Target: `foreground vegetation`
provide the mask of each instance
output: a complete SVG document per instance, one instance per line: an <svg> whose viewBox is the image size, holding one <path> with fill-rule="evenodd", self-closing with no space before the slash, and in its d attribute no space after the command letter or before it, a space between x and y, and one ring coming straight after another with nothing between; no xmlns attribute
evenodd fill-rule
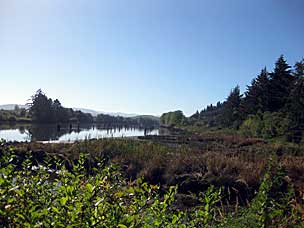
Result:
<svg viewBox="0 0 304 228"><path fill-rule="evenodd" d="M1 143L0 152L0 220L4 227L176 227L303 227L303 185L304 157L300 149L289 147L276 148L258 140L226 137L184 138L180 136L177 143L128 140L94 140L68 144L8 143Z"/></svg>

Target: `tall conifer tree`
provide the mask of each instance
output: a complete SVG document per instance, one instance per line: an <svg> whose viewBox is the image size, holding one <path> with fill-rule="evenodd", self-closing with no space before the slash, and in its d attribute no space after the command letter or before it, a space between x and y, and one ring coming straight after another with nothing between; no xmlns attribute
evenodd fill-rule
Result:
<svg viewBox="0 0 304 228"><path fill-rule="evenodd" d="M263 68L261 72L257 77L257 78L253 79L251 85L247 87L247 91L245 92L245 96L243 104L243 109L246 114L255 114L259 111L264 112L269 110L269 91L270 87L269 74L266 68Z"/></svg>
<svg viewBox="0 0 304 228"><path fill-rule="evenodd" d="M238 127L239 123L241 122L241 118L240 107L242 95L240 94L240 90L239 86L236 86L230 93L224 105L222 116L222 122L224 126L229 127L229 126Z"/></svg>
<svg viewBox="0 0 304 228"><path fill-rule="evenodd" d="M291 141L297 143L301 142L303 136L304 126L304 60L301 61L296 63L295 66L295 70L294 74L295 78L296 78L290 93L287 105L286 104L288 114L288 118L292 121L291 122L289 129L288 136L289 141Z"/></svg>
<svg viewBox="0 0 304 228"><path fill-rule="evenodd" d="M273 72L271 73L270 74L270 96L269 107L272 112L281 110L285 105L288 99L290 91L291 88L294 80L294 78L291 73L291 68L287 63L283 55L281 55L275 64L275 68Z"/></svg>

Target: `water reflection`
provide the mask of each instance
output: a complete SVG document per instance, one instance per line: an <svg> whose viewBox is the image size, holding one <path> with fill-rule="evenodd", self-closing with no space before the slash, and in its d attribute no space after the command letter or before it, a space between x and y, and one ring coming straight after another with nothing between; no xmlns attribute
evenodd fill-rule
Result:
<svg viewBox="0 0 304 228"><path fill-rule="evenodd" d="M35 124L31 125L0 125L0 137L8 141L71 141L89 139L98 138L121 137L141 136L148 135L159 135L159 129L143 128L139 128L135 126L120 126L98 125L40 125Z"/></svg>

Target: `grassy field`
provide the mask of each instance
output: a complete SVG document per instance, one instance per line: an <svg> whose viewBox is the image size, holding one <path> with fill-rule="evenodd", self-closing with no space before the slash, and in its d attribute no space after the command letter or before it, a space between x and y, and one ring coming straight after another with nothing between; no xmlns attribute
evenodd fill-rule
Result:
<svg viewBox="0 0 304 228"><path fill-rule="evenodd" d="M209 134L187 134L174 137L154 137L143 140L113 139L83 141L70 144L7 143L1 144L1 180L0 221L7 227L74 227L228 227L303 227L304 215L304 155L302 146L275 144L259 139L245 138L235 135Z"/></svg>

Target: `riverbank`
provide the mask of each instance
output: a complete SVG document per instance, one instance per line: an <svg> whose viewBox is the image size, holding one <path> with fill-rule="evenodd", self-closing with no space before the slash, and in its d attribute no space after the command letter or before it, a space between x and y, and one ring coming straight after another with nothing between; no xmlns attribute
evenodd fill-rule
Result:
<svg viewBox="0 0 304 228"><path fill-rule="evenodd" d="M170 136L153 136L91 140L65 143L40 143L36 142L28 143L5 143L4 148L14 147L17 154L20 155L31 154L34 159L44 156L52 156L64 158L67 163L71 163L78 158L80 153L88 154L92 162L98 158L103 158L107 161L119 165L123 170L127 178L133 180L142 177L148 182L154 184L174 185L179 184L181 193L194 192L198 192L211 185L224 186L228 189L235 189L237 191L241 201L251 200L258 188L263 175L266 171L269 160L273 159L277 166L282 166L286 171L286 175L292 179L299 192L304 190L304 177L299 173L304 173L304 160L303 149L298 147L275 145L271 144L259 139L253 139L230 136L206 137L206 138L183 136Z"/></svg>

